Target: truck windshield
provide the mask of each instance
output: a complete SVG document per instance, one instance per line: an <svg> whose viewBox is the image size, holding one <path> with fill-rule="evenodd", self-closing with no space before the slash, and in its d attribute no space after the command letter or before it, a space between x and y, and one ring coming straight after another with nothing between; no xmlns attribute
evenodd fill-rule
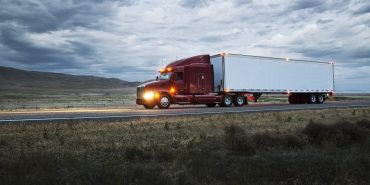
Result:
<svg viewBox="0 0 370 185"><path fill-rule="evenodd" d="M161 80L166 80L170 79L171 73L163 73L161 74L160 74L158 79Z"/></svg>

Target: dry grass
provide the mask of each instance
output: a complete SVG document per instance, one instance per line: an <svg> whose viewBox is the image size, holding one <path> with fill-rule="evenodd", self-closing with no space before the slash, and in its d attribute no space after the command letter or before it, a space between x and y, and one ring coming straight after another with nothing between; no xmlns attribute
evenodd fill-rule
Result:
<svg viewBox="0 0 370 185"><path fill-rule="evenodd" d="M68 122L64 123L0 125L0 184L369 184L370 162L370 121L370 108L361 109L312 110L308 111L234 114L183 117L151 118L114 122Z"/></svg>
<svg viewBox="0 0 370 185"><path fill-rule="evenodd" d="M56 109L86 108L93 108L118 107L135 105L136 95L136 88L132 87L126 87L128 88L112 89L43 89L38 88L36 89L0 89L0 111L25 110L33 110Z"/></svg>

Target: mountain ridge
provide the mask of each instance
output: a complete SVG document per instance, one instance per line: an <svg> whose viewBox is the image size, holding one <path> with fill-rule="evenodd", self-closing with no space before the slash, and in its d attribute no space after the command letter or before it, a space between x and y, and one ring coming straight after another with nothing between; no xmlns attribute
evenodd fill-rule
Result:
<svg viewBox="0 0 370 185"><path fill-rule="evenodd" d="M114 78L109 78L87 75L75 75L60 73L49 72L31 71L24 70L8 67L0 66L0 89L10 89L14 88L19 89L33 89L37 88L56 89L113 89L131 87L135 87L142 82L131 82Z"/></svg>

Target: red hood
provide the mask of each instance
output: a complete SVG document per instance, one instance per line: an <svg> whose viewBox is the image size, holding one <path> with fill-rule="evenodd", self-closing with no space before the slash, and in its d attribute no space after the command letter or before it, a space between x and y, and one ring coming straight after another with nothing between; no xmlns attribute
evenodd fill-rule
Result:
<svg viewBox="0 0 370 185"><path fill-rule="evenodd" d="M157 81L153 81L142 84L139 86L143 86L145 87L145 91L150 91L152 90L157 91L166 90L168 89L170 85L169 80L161 80Z"/></svg>

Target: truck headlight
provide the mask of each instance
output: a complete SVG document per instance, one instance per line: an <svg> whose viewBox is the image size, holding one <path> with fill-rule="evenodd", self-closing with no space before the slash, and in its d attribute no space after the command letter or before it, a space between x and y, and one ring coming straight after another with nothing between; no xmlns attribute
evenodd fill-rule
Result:
<svg viewBox="0 0 370 185"><path fill-rule="evenodd" d="M153 93L155 92L145 92L144 95L144 99L147 100L152 100L153 99L155 94Z"/></svg>

